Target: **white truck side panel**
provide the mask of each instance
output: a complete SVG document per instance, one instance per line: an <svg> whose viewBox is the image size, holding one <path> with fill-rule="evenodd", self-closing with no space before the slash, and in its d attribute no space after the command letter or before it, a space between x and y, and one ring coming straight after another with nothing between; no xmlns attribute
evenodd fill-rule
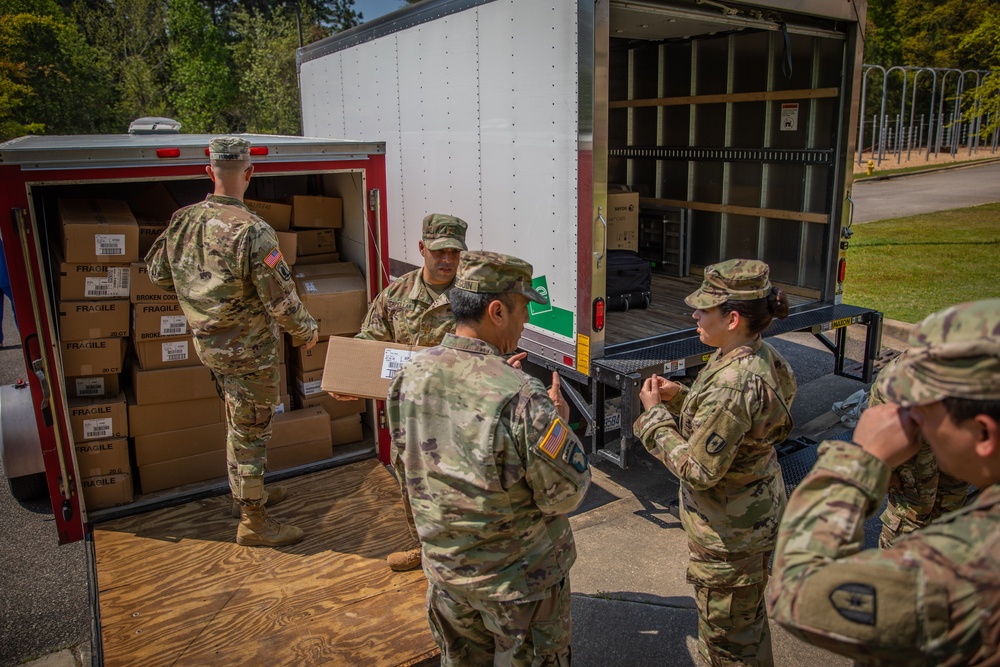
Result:
<svg viewBox="0 0 1000 667"><path fill-rule="evenodd" d="M434 212L455 214L469 222L468 246L517 255L534 264L536 276L545 275L552 305L564 312L560 332L546 331L567 344L574 340L577 296L578 60L577 0L560 0L549 3L496 0L304 62L301 67L304 133L313 136L356 136L386 141L388 218L390 257L413 265L423 264L417 248L423 215Z"/></svg>

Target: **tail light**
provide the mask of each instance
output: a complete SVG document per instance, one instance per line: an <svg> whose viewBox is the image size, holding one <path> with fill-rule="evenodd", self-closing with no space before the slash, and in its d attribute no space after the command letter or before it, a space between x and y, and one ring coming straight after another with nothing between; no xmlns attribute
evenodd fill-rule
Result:
<svg viewBox="0 0 1000 667"><path fill-rule="evenodd" d="M180 148L157 148L156 153L157 157L162 158L175 158L180 156Z"/></svg>
<svg viewBox="0 0 1000 667"><path fill-rule="evenodd" d="M845 281L846 273L846 259L839 259L838 272L838 282L842 283Z"/></svg>
<svg viewBox="0 0 1000 667"><path fill-rule="evenodd" d="M595 331L602 331L605 325L605 300L599 296L594 302L593 309L593 327Z"/></svg>

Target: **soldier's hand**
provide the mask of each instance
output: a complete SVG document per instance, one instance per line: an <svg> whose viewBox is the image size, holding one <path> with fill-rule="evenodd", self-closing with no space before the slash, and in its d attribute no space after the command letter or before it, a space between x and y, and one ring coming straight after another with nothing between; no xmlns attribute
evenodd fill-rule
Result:
<svg viewBox="0 0 1000 667"><path fill-rule="evenodd" d="M313 348L317 344L318 340L318 329L309 341L304 344L303 349L307 351Z"/></svg>
<svg viewBox="0 0 1000 667"><path fill-rule="evenodd" d="M558 372L553 371L552 376L553 378L551 387L548 390L548 394L556 408L558 414L563 422L568 422L570 413L568 404L562 394L561 389L561 381Z"/></svg>
<svg viewBox="0 0 1000 667"><path fill-rule="evenodd" d="M870 407L862 413L852 439L866 451L893 468L906 461L916 454L920 447L919 427L910 417L908 411L895 404L886 403Z"/></svg>
<svg viewBox="0 0 1000 667"><path fill-rule="evenodd" d="M640 400L646 410L650 409L664 401L673 398L679 390L680 385L655 374L645 380L640 391Z"/></svg>
<svg viewBox="0 0 1000 667"><path fill-rule="evenodd" d="M350 395L340 394L332 392L327 392L331 397L339 401L351 401L360 399L359 397Z"/></svg>
<svg viewBox="0 0 1000 667"><path fill-rule="evenodd" d="M527 352L522 351L511 356L507 358L506 363L510 366L514 368L521 369L521 363L527 356Z"/></svg>

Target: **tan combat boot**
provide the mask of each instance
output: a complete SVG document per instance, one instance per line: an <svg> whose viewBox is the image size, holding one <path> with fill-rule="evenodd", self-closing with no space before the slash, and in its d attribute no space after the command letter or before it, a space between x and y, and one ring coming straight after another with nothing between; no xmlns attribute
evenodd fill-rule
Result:
<svg viewBox="0 0 1000 667"><path fill-rule="evenodd" d="M275 485L269 485L264 492L264 506L270 508L282 502L288 495L288 491L286 487ZM233 497L231 509L231 515L233 519L241 519L241 514L239 502Z"/></svg>
<svg viewBox="0 0 1000 667"><path fill-rule="evenodd" d="M392 553L387 558L387 563L391 570L399 572L413 570L421 565L421 547L418 546L410 550Z"/></svg>
<svg viewBox="0 0 1000 667"><path fill-rule="evenodd" d="M242 546L264 546L275 547L293 544L303 540L304 532L299 528L286 524L280 524L268 516L264 506L242 506L242 517L237 532L236 542Z"/></svg>

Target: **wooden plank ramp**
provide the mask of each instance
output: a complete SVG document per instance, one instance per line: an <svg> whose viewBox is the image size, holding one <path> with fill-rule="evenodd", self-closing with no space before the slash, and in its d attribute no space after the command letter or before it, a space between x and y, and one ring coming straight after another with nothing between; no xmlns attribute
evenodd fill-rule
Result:
<svg viewBox="0 0 1000 667"><path fill-rule="evenodd" d="M437 664L440 655L429 631L425 613L426 580L421 570L399 573L390 571L384 562L388 553L409 547L410 539L395 478L374 459L284 481L292 495L270 513L276 518L301 527L307 533L303 542L279 549L239 547L235 542L237 520L229 517L230 497L210 498L99 524L94 531L104 663L107 667L228 664L289 665L412 666Z"/></svg>

